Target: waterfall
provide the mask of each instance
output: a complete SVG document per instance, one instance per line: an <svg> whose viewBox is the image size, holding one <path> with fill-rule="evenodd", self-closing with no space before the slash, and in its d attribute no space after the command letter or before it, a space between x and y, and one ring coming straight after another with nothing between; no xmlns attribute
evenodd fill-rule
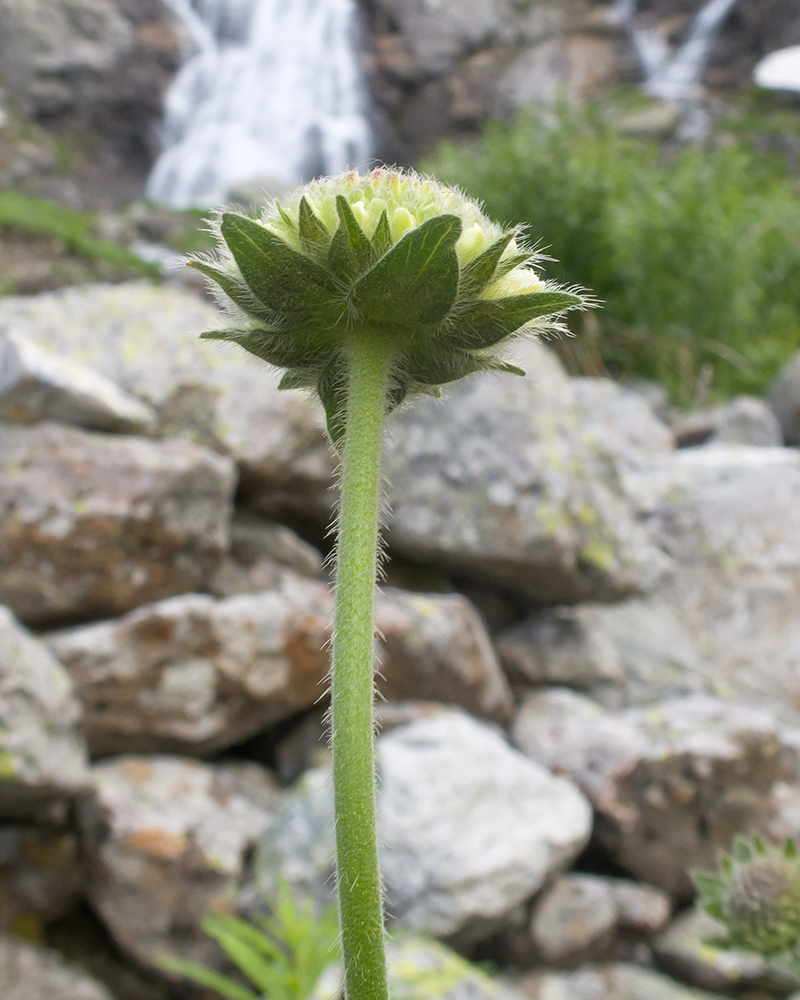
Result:
<svg viewBox="0 0 800 1000"><path fill-rule="evenodd" d="M277 186L291 186L320 174L337 172L364 162L370 153L370 132L366 115L365 89L354 46L355 0L163 0L191 39L193 48L172 83L165 99L164 148L149 177L147 193L153 200L176 208L207 207L224 203L232 186L262 178Z"/></svg>
<svg viewBox="0 0 800 1000"><path fill-rule="evenodd" d="M675 53L671 51L666 41L657 29L637 24L636 16L637 0L616 0L610 12L611 22L627 24L645 74L644 91L649 94L670 101L685 101L691 98L704 73L713 43L725 19L738 0L708 0L694 18L685 40Z"/></svg>

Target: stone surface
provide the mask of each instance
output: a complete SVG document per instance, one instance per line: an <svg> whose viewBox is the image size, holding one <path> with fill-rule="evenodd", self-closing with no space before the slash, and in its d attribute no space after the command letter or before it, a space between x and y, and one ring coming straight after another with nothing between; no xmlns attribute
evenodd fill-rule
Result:
<svg viewBox="0 0 800 1000"><path fill-rule="evenodd" d="M800 598L800 453L791 449L714 445L677 451L650 480L654 485L663 473L649 523L654 538L673 560L674 572L658 594L658 600L667 603L704 658L704 686L721 696L761 701L788 715L800 709L800 623L796 614Z"/></svg>
<svg viewBox="0 0 800 1000"><path fill-rule="evenodd" d="M220 600L201 594L188 594L139 608L125 617L50 634L51 647L70 672L86 711L85 728L92 754L162 751L204 755L235 744L317 702L322 697L329 664L332 595L327 585L284 570L272 590ZM383 639L378 643L382 677L378 687L388 697L414 696L449 701L491 718L507 719L512 709L510 692L482 623L468 601L459 595L420 595L389 589L378 593L376 622Z"/></svg>
<svg viewBox="0 0 800 1000"><path fill-rule="evenodd" d="M571 973L553 973L533 974L515 982L516 987L531 1000L721 1000L719 995L697 990L679 983L663 975L646 968L624 963L594 967L589 966Z"/></svg>
<svg viewBox="0 0 800 1000"><path fill-rule="evenodd" d="M538 611L524 621L505 630L497 638L497 649L504 666L514 678L535 685L561 685L587 692L596 700L610 708L641 704L703 690L705 665L685 627L666 601L652 598L648 600L635 599L611 605L589 604Z"/></svg>
<svg viewBox="0 0 800 1000"><path fill-rule="evenodd" d="M61 807L87 788L88 776L86 749L80 729L82 711L67 673L46 648L17 623L9 610L0 605L0 817L24 816L52 806Z"/></svg>
<svg viewBox="0 0 800 1000"><path fill-rule="evenodd" d="M737 993L749 989L763 989L783 996L800 984L785 967L770 962L755 954L717 948L707 943L708 939L726 936L725 927L700 910L693 908L677 916L670 925L653 943L654 951L662 968L667 972L692 985L724 994Z"/></svg>
<svg viewBox="0 0 800 1000"><path fill-rule="evenodd" d="M50 420L105 431L145 435L155 429L155 414L147 405L123 392L112 382L84 365L48 354L27 338L8 331L0 331L0 420L24 424Z"/></svg>
<svg viewBox="0 0 800 1000"><path fill-rule="evenodd" d="M527 697L514 723L513 740L529 757L556 773L570 777L591 800L598 816L594 835L621 867L681 898L693 894L687 870L698 867L713 868L717 850L729 848L734 835L763 827L776 808L773 786L796 767L785 759L791 748L771 712L743 703L732 703L700 694L610 713L584 697L564 689L553 689Z"/></svg>
<svg viewBox="0 0 800 1000"><path fill-rule="evenodd" d="M632 932L641 938L651 936L662 928L668 919L671 911L670 899L664 892L646 884L594 875L571 873L559 878L552 887L536 904L531 924L531 934L535 953L543 965L564 968L574 968L588 961L599 961L614 957L614 950L619 947L619 932Z"/></svg>
<svg viewBox="0 0 800 1000"><path fill-rule="evenodd" d="M768 404L756 397L739 395L725 405L697 411L675 412L670 420L680 447L689 447L707 443L726 444L737 444L764 447L774 447L783 445L783 436L778 418Z"/></svg>
<svg viewBox="0 0 800 1000"><path fill-rule="evenodd" d="M202 587L209 580L228 545L228 528L235 473L230 461L205 448L182 441L157 442L139 438L96 434L55 424L42 424L29 427L5 426L0 441L0 598L24 621L36 624L121 613L143 602Z"/></svg>
<svg viewBox="0 0 800 1000"><path fill-rule="evenodd" d="M769 392L769 398L770 404L778 419L782 430L784 440L787 445L800 445L800 352L797 352L784 367L772 383Z"/></svg>
<svg viewBox="0 0 800 1000"><path fill-rule="evenodd" d="M176 954L208 963L216 954L212 941L199 930L202 917L207 911L232 912L248 852L266 827L279 792L266 771L253 764L211 765L179 758L126 756L98 764L93 768L94 794L82 802L79 815L88 862L88 894L120 949L145 965L156 965L159 954Z"/></svg>
<svg viewBox="0 0 800 1000"><path fill-rule="evenodd" d="M43 949L14 938L0 936L0 994L4 1000L114 1000L106 988L79 968L69 965L55 952Z"/></svg>
<svg viewBox="0 0 800 1000"><path fill-rule="evenodd" d="M665 569L664 557L650 543L638 519L638 505L629 496L622 476L671 451L672 438L641 397L609 384L593 395L591 415L597 429L587 426L585 404L551 353L538 343L520 344L516 353L537 383L509 375L466 380L450 390L445 405L425 398L397 416L385 459L391 506L387 535L389 547L412 559L434 562L470 578L482 580L547 603L618 599L655 584ZM622 432L617 416L622 395L628 412L635 410L639 419L634 431Z"/></svg>
<svg viewBox="0 0 800 1000"><path fill-rule="evenodd" d="M113 286L93 285L30 297L7 297L0 301L0 325L9 324L48 351L88 365L158 411L161 432L169 436L183 436L232 456L241 469L241 489L255 507L270 515L288 508L329 520L333 498L329 490L336 463L325 433L321 408L299 391L277 392L278 376L236 348L198 340L198 334L226 323L217 310L188 291L140 283Z"/></svg>
<svg viewBox="0 0 800 1000"><path fill-rule="evenodd" d="M395 924L434 936L469 941L479 940L506 925L514 908L532 896L542 883L574 858L586 842L592 825L589 805L570 783L555 778L514 751L493 730L459 712L444 711L399 728L378 739L379 805L378 827L388 912ZM330 775L327 766L308 772L290 795L261 841L255 864L257 894L264 900L273 897L277 877L285 877L293 886L318 898L329 898L333 847Z"/></svg>
<svg viewBox="0 0 800 1000"><path fill-rule="evenodd" d="M73 831L55 826L48 827L8 823L0 825L0 932L36 934L42 926L64 916L81 899L83 884L82 862L79 853L77 836Z"/></svg>

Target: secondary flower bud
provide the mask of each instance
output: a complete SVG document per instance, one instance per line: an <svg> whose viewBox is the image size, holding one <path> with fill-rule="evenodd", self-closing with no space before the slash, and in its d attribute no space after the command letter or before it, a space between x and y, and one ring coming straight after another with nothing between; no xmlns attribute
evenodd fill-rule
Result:
<svg viewBox="0 0 800 1000"><path fill-rule="evenodd" d="M755 952L765 957L796 958L800 941L800 864L793 841L787 841L781 849L768 847L756 838L751 842L738 838L735 842L731 854L720 855L720 874L696 873L693 877L700 894L700 903L707 912L725 925L730 938L714 943Z"/></svg>
<svg viewBox="0 0 800 1000"><path fill-rule="evenodd" d="M315 388L325 407L332 439L339 448L344 432L349 358L361 339L379 337L389 346L392 359L387 413L413 394L438 392L438 386L484 369L522 373L497 355L497 347L515 335L556 328L561 313L588 304L580 292L542 280L536 269L540 257L521 244L517 230L505 230L485 217L477 203L454 190L412 173L379 169L362 176L355 172L311 182L282 201L268 204L258 220L227 210L211 221L218 238L218 253L189 261L217 284L219 300L232 320L231 328L203 334L207 338L231 341L286 372L281 386Z"/></svg>

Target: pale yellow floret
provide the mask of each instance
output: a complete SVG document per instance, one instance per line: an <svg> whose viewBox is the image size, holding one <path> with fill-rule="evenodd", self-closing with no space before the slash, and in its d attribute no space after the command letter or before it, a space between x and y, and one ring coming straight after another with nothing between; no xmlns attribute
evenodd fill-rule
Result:
<svg viewBox="0 0 800 1000"><path fill-rule="evenodd" d="M523 267L518 267L490 284L482 293L481 298L488 299L498 299L513 296L540 292L546 290L546 283L533 270Z"/></svg>

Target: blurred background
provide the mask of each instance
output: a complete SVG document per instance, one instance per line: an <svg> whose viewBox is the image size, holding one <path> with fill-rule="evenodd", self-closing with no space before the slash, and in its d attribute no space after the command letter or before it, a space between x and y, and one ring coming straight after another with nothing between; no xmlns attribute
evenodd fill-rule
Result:
<svg viewBox="0 0 800 1000"><path fill-rule="evenodd" d="M503 221L523 221L556 261L552 276L592 288L606 308L582 321L581 337L558 348L571 373L657 378L683 408L740 392L759 393L800 344L800 48L800 11L793 0L450 0L17 0L0 0L0 294L28 294L93 279L116 280L141 273L174 276L176 254L203 247L203 210L231 200L245 205L319 174L383 162L417 167L463 187Z"/></svg>

